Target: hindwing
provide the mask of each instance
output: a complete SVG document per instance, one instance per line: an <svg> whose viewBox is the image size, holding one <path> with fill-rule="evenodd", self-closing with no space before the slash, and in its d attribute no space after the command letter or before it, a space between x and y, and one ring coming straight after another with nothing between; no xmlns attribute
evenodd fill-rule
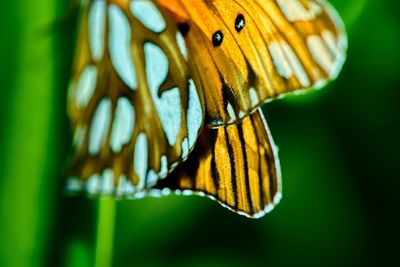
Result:
<svg viewBox="0 0 400 267"><path fill-rule="evenodd" d="M191 194L205 195L216 200L224 206L243 215L254 218L260 217L271 210L280 201L281 193L280 168L276 149L261 110L257 109L254 113L243 119L240 123L214 129L205 127L199 138L198 143L187 161L180 166L165 179L159 181L155 188L161 190L160 192L166 194L173 192L186 195Z"/></svg>

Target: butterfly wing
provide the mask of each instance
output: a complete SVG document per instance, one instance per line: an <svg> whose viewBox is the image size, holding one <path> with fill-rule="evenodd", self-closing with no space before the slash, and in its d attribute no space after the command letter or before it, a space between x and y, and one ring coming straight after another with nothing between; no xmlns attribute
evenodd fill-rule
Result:
<svg viewBox="0 0 400 267"><path fill-rule="evenodd" d="M336 77L344 62L347 40L343 24L336 12L328 3L322 0L212 0L158 0L174 17L184 30L185 38L203 85L206 108L206 122L209 126L216 127L220 125L233 123L247 115L267 100L298 90L321 86L327 81Z"/></svg>
<svg viewBox="0 0 400 267"><path fill-rule="evenodd" d="M185 195L193 193L209 196L228 208L245 216L256 218L260 217L270 210L279 202L281 194L280 170L275 147L261 111L257 109L254 113L246 117L240 123L214 129L205 127L194 150L187 161L182 164L168 177L162 180L154 187L167 195L171 190Z"/></svg>
<svg viewBox="0 0 400 267"><path fill-rule="evenodd" d="M171 20L156 4L149 0L130 1L126 0L90 0L83 7L77 52L68 99L68 109L75 134L74 151L68 189L73 191L85 189L92 194L113 194L133 196L144 191L173 170L179 162L184 161L194 146L203 123L204 112L202 95L197 89L196 78L190 74L187 61L187 52L183 38Z"/></svg>

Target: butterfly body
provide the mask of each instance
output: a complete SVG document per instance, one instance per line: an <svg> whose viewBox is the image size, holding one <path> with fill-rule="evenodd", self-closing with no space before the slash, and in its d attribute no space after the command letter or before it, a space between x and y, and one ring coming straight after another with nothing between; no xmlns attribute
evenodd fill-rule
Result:
<svg viewBox="0 0 400 267"><path fill-rule="evenodd" d="M263 103L288 93L319 86L337 75L343 63L346 46L344 29L333 8L323 0L233 0L88 0L83 5L77 50L68 100L68 108L75 136L68 189L72 191L85 191L92 195L113 195L120 198L137 198L147 194L190 193L209 196L232 210L250 217L259 217L276 205L280 198L280 170L275 147L260 108Z"/></svg>

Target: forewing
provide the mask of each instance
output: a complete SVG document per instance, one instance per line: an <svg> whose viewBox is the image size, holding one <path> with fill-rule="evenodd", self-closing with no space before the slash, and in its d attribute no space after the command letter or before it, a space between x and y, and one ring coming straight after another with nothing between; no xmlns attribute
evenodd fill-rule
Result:
<svg viewBox="0 0 400 267"><path fill-rule="evenodd" d="M202 125L204 112L202 94L198 92L199 85L196 78L190 74L187 61L187 52L183 38L165 12L150 0L93 0L87 2L83 8L77 51L68 100L69 113L75 134L74 149L68 189L73 191L85 189L91 194L115 194L121 196L133 196L144 191L166 176L182 161L186 160L196 141Z"/></svg>
<svg viewBox="0 0 400 267"><path fill-rule="evenodd" d="M212 0L157 0L170 12L185 31L185 39L198 71L204 90L206 109L206 123L212 127L236 122L270 99L298 90L322 86L326 82L336 77L344 62L347 42L343 24L336 12L328 3L322 0Z"/></svg>
<svg viewBox="0 0 400 267"><path fill-rule="evenodd" d="M172 191L176 193L185 195L194 193L200 195L205 195L214 199L226 207L245 216L256 218L260 217L270 210L279 202L281 195L280 169L275 147L261 111L257 109L254 113L246 117L240 123L214 129L205 127L194 150L187 161L180 166L168 177L160 181L153 190L153 196L157 189L162 194L168 194Z"/></svg>

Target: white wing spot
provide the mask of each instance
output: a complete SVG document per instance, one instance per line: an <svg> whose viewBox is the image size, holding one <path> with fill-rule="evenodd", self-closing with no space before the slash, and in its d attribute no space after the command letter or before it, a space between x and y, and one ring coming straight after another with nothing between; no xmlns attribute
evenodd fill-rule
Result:
<svg viewBox="0 0 400 267"><path fill-rule="evenodd" d="M111 169L107 169L105 170L104 171L102 177L101 192L102 194L107 195L111 195L114 191L114 177L113 172Z"/></svg>
<svg viewBox="0 0 400 267"><path fill-rule="evenodd" d="M133 15L143 24L148 28L154 32L159 33L166 29L166 23L163 18L160 12L152 2L147 0L137 0L135 1L131 1L130 8Z"/></svg>
<svg viewBox="0 0 400 267"><path fill-rule="evenodd" d="M75 177L69 177L66 182L65 190L68 192L78 192L82 191L82 182L79 178Z"/></svg>
<svg viewBox="0 0 400 267"><path fill-rule="evenodd" d="M322 11L321 7L315 3L309 3L309 7L307 10L306 8L300 1L296 0L277 0L277 2L281 10L285 16L290 22L303 21L307 21L314 20Z"/></svg>
<svg viewBox="0 0 400 267"><path fill-rule="evenodd" d="M121 97L118 101L113 124L111 137L110 141L110 145L114 153L120 152L123 146L130 142L131 138L135 124L135 114L134 109L130 101L126 97Z"/></svg>
<svg viewBox="0 0 400 267"><path fill-rule="evenodd" d="M147 79L151 94L164 131L168 141L169 145L173 146L176 142L180 132L181 126L181 110L180 93L177 87L172 88L162 93L161 97L158 96L158 92L159 88L166 78L168 74L169 66L169 62L167 57L163 51L157 46L151 43L146 43L144 47Z"/></svg>
<svg viewBox="0 0 400 267"><path fill-rule="evenodd" d="M199 96L195 85L192 79L188 80L189 91L189 99L187 115L188 140L189 142L189 150L193 147L196 141L203 122L203 115L202 108Z"/></svg>
<svg viewBox="0 0 400 267"><path fill-rule="evenodd" d="M182 142L181 149L182 149L182 153L181 156L183 160L186 160L189 154L189 145L188 138L185 137Z"/></svg>
<svg viewBox="0 0 400 267"><path fill-rule="evenodd" d="M148 195L147 192L146 192L140 191L142 192L138 192L134 194L135 195L131 197L133 198L136 199L141 199L147 196Z"/></svg>
<svg viewBox="0 0 400 267"><path fill-rule="evenodd" d="M161 162L161 168L159 174L160 178L163 178L167 176L168 174L168 159L166 155L162 155L160 160Z"/></svg>
<svg viewBox="0 0 400 267"><path fill-rule="evenodd" d="M322 68L327 74L330 74L333 68L332 68L334 63L329 52L320 36L316 35L312 35L307 38L307 44L310 51L314 59Z"/></svg>
<svg viewBox="0 0 400 267"><path fill-rule="evenodd" d="M295 75L297 79L300 83L302 87L306 87L310 86L310 82L306 73L301 63L295 53L292 49L288 44L284 43L285 44L282 44L283 49L285 52L286 57L288 60L293 69Z"/></svg>
<svg viewBox="0 0 400 267"><path fill-rule="evenodd" d="M85 185L85 188L88 193L94 195L99 193L100 189L100 176L97 174L93 174L95 175L90 176L87 181Z"/></svg>
<svg viewBox="0 0 400 267"><path fill-rule="evenodd" d="M279 202L280 202L282 198L282 194L280 192L276 193L276 194L273 199L273 201L275 205L279 204Z"/></svg>
<svg viewBox="0 0 400 267"><path fill-rule="evenodd" d="M134 193L134 187L130 180L129 181L125 175L121 175L119 178L118 183L116 190L116 195L120 197L124 196L128 196Z"/></svg>
<svg viewBox="0 0 400 267"><path fill-rule="evenodd" d="M331 53L335 55L338 53L338 49L337 42L336 38L332 32L328 30L324 30L322 33L322 37L324 41L327 45Z"/></svg>
<svg viewBox="0 0 400 267"><path fill-rule="evenodd" d="M329 75L331 79L335 79L338 75L345 61L346 56L345 54L346 46L348 46L344 43L343 45L343 39L341 38L337 39L333 33L330 31L326 30L322 32L322 37L325 42L329 48L330 52L335 56L334 62L335 61L331 71Z"/></svg>
<svg viewBox="0 0 400 267"><path fill-rule="evenodd" d="M193 191L189 190L183 190L182 193L183 196L189 196L193 195Z"/></svg>
<svg viewBox="0 0 400 267"><path fill-rule="evenodd" d="M137 89L137 79L135 67L134 63L132 59L131 38L131 29L128 20L122 10L115 4L111 4L109 8L109 15L110 27L109 42L111 59L114 67L116 71L122 80L132 89Z"/></svg>
<svg viewBox="0 0 400 267"><path fill-rule="evenodd" d="M179 48L181 53L187 62L188 60L188 53L186 45L184 38L180 32L177 32L176 36L176 40L178 47Z"/></svg>
<svg viewBox="0 0 400 267"><path fill-rule="evenodd" d="M162 197L161 191L158 189L152 189L148 192L148 196L156 198Z"/></svg>
<svg viewBox="0 0 400 267"><path fill-rule="evenodd" d="M170 171L174 170L178 167L179 163L177 160L176 162L174 162L171 164L169 170L170 168Z"/></svg>
<svg viewBox="0 0 400 267"><path fill-rule="evenodd" d="M254 107L258 105L260 101L259 100L256 90L255 90L252 86L249 90L250 97L253 108Z"/></svg>
<svg viewBox="0 0 400 267"><path fill-rule="evenodd" d="M89 42L93 59L96 61L100 60L102 58L104 51L105 33L106 15L105 17L106 9L106 0L101 0L99 1L93 1L93 2L89 11L89 20L88 24L89 36Z"/></svg>
<svg viewBox="0 0 400 267"><path fill-rule="evenodd" d="M147 186L150 187L154 186L157 182L158 180L158 176L154 170L152 169L148 171L147 178Z"/></svg>
<svg viewBox="0 0 400 267"><path fill-rule="evenodd" d="M228 113L230 117L229 123L231 123L235 121L236 119L235 111L234 110L230 102L228 102L227 107L227 109L226 107Z"/></svg>
<svg viewBox="0 0 400 267"><path fill-rule="evenodd" d="M285 78L288 79L295 75L297 79L303 87L308 87L310 84L308 77L301 63L297 57L295 53L287 43L283 42L275 42L271 42L269 46L269 50L273 60L275 66L280 75Z"/></svg>
<svg viewBox="0 0 400 267"><path fill-rule="evenodd" d="M88 148L90 154L95 155L99 153L104 143L110 125L111 117L111 104L110 99L106 98L101 100L94 114L90 131L89 139Z"/></svg>
<svg viewBox="0 0 400 267"><path fill-rule="evenodd" d="M143 189L145 185L145 181L148 167L148 143L147 138L145 133L140 133L137 137L135 145L134 156L134 170L139 180L137 186L139 191Z"/></svg>
<svg viewBox="0 0 400 267"><path fill-rule="evenodd" d="M167 188L163 188L161 191L161 193L163 196L167 196L171 194L172 193L171 189Z"/></svg>
<svg viewBox="0 0 400 267"><path fill-rule="evenodd" d="M275 66L279 74L283 77L287 79L288 79L293 75L293 71L290 66L284 55L284 50L282 49L282 45L280 42L274 41L269 44L269 51L273 60Z"/></svg>
<svg viewBox="0 0 400 267"><path fill-rule="evenodd" d="M82 108L86 107L93 95L97 85L97 68L94 66L90 65L86 67L85 67L80 77L79 78L76 89L75 97L75 101L78 108Z"/></svg>

